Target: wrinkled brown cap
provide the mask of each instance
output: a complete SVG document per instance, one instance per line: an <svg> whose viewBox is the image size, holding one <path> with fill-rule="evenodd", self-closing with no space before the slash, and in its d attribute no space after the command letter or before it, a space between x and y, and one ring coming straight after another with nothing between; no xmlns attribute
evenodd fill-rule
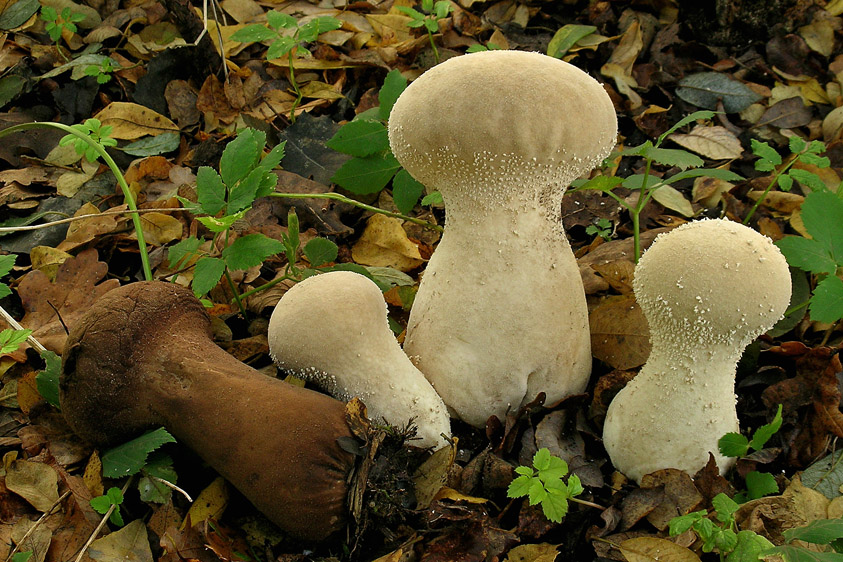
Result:
<svg viewBox="0 0 843 562"><path fill-rule="evenodd" d="M64 353L60 385L62 410L69 424L79 435L99 445L114 445L145 430L163 425L182 443L193 449L282 529L300 538L320 540L342 527L345 517L346 479L355 458L340 447L338 439L351 437L343 403L322 394L294 386L262 374L241 363L213 343L207 313L188 289L163 282L140 282L115 289L103 296L71 330Z"/></svg>

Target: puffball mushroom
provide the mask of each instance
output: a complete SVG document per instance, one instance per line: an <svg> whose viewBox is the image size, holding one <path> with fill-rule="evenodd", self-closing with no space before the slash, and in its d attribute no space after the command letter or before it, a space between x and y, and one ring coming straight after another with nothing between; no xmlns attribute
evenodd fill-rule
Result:
<svg viewBox="0 0 843 562"><path fill-rule="evenodd" d="M335 271L311 277L299 283L286 292L273 311L268 329L270 353L279 366L315 383L335 397L344 401L356 396L366 404L369 416L373 419L382 418L392 425L403 426L412 418L417 427L418 445L422 447L441 447L447 443L440 435L450 436L450 419L444 404L431 385L403 353L388 324L386 305L382 293L375 283L363 275L347 271Z"/></svg>
<svg viewBox="0 0 843 562"><path fill-rule="evenodd" d="M724 434L738 431L734 382L737 362L746 346L758 336L770 329L790 304L791 283L786 260L770 239L743 225L726 220L703 220L686 224L659 236L641 258L635 270L633 285L636 297L649 323L652 348L649 358L637 376L618 393L608 408L603 435L604 445L615 468L638 482L646 474L663 468L677 468L693 474L706 465L711 451L722 473L735 461L719 454L718 441Z"/></svg>
<svg viewBox="0 0 843 562"><path fill-rule="evenodd" d="M456 415L478 428L492 415L502 417L545 391L549 403L584 390L592 368L586 303L580 273L561 224L561 199L570 182L598 164L614 147L617 128L616 114L607 93L597 81L567 62L536 53L513 51L486 51L453 58L427 71L405 90L394 105L389 120L389 139L394 155L415 179L442 192L447 214L445 232L427 266L410 315L404 349Z"/></svg>
<svg viewBox="0 0 843 562"><path fill-rule="evenodd" d="M201 304L187 288L161 282L139 282L114 289L99 299L70 332L63 355L60 394L62 411L74 432L97 445L115 445L155 426L165 426L180 442L191 448L248 498L266 516L290 534L304 539L321 540L342 527L345 519L346 477L354 463L354 456L341 448L337 439L351 438L344 404L328 396L268 377L245 365L214 344L211 338L210 320Z"/></svg>

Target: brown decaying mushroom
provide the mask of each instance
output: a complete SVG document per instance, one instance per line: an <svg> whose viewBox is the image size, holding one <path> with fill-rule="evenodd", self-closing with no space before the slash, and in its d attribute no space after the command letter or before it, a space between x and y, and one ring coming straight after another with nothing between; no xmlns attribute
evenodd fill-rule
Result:
<svg viewBox="0 0 843 562"><path fill-rule="evenodd" d="M64 352L60 385L62 410L74 432L97 445L114 445L153 427L164 426L182 443L192 449L246 496L266 516L290 534L305 539L320 540L342 527L345 518L346 480L355 458L340 447L337 439L350 436L344 404L325 395L265 376L234 358L212 342L209 317L189 289L162 282L139 282L112 290L97 301L71 331Z"/></svg>
<svg viewBox="0 0 843 562"><path fill-rule="evenodd" d="M584 291L578 268L561 223L561 199L570 182L599 163L615 145L617 125L613 104L602 86L584 72L563 61L536 53L516 51L487 51L453 58L425 72L400 95L389 117L389 141L396 158L419 182L441 191L448 215L444 234L426 269L410 315L404 349L450 408L461 419L480 428L491 414L500 417L545 392L549 403L585 389L591 370L590 340Z"/></svg>

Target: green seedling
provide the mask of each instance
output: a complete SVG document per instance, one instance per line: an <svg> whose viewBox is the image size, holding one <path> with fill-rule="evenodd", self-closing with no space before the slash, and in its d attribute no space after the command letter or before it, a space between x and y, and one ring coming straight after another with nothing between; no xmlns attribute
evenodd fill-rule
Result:
<svg viewBox="0 0 843 562"><path fill-rule="evenodd" d="M744 178L728 170L703 168L704 162L701 158L685 150L677 149L667 149L660 147L668 136L680 128L700 119L710 119L715 113L711 111L704 110L695 112L682 119L657 138L655 142L647 141L640 145L612 153L607 159L606 164L618 158L631 157L644 158L643 172L623 178L614 176L598 175L588 180L577 180L572 183L572 191L589 189L602 191L611 197L629 213L633 228L634 260L636 264L641 255L640 240L640 215L646 205L659 189L673 189L670 185L682 179L700 177L710 177L727 181L737 181ZM682 170L672 175L659 178L652 175L651 170L654 163L677 168ZM639 192L635 204L630 204L622 197L611 191L618 186Z"/></svg>
<svg viewBox="0 0 843 562"><path fill-rule="evenodd" d="M398 98L407 86L407 81L398 70L392 70L386 77L378 95L380 105L359 115L352 121L342 126L332 138L327 142L327 146L335 150L353 156L332 176L331 181L358 195L370 194L379 192L391 181L394 202L401 213L407 215L418 202L424 191L424 186L403 169L394 156L389 145L387 123L392 108Z"/></svg>
<svg viewBox="0 0 843 562"><path fill-rule="evenodd" d="M439 31L439 21L446 18L453 9L452 5L446 0L422 0L421 5L422 12L410 7L402 6L397 6L397 9L411 18L407 25L411 28L419 28L423 27L427 33L436 64L440 63L440 57L434 41L434 34Z"/></svg>
<svg viewBox="0 0 843 562"><path fill-rule="evenodd" d="M276 59L288 54L288 64L291 84L297 97L290 111L290 121L295 122L295 110L301 103L303 95L296 80L294 62L299 47L307 51L303 44L314 42L320 34L337 29L342 26L342 21L332 17L323 16L314 18L305 23L300 25L298 20L291 16L271 9L267 14L267 26L256 24L249 25L237 31L231 36L232 40L245 43L271 41L266 54L266 60Z"/></svg>
<svg viewBox="0 0 843 562"><path fill-rule="evenodd" d="M87 76L91 76L95 77L98 84L102 85L108 83L111 79L114 71L120 67L116 63L112 58L105 57L98 65L90 65L84 69L84 74Z"/></svg>
<svg viewBox="0 0 843 562"><path fill-rule="evenodd" d="M530 505L541 504L543 513L548 520L559 524L568 512L568 501L575 501L575 497L583 492L583 488L579 478L574 474L569 475L567 484L562 478L568 474L568 467L565 461L551 454L547 448L542 448L533 456L532 467L522 466L516 467L515 472L520 475L510 483L507 492L507 497L514 498L528 496Z"/></svg>
<svg viewBox="0 0 843 562"><path fill-rule="evenodd" d="M104 495L93 498L89 501L91 506L97 513L104 515L111 510L109 521L114 525L122 527L124 523L120 510L120 506L124 500L123 494L119 488L112 487Z"/></svg>
<svg viewBox="0 0 843 562"><path fill-rule="evenodd" d="M502 47L494 43L489 42L485 45L479 43L471 46L466 50L466 53L470 53L486 51L493 50L502 50Z"/></svg>
<svg viewBox="0 0 843 562"><path fill-rule="evenodd" d="M771 180L762 194L750 210L742 223L747 225L757 209L764 200L774 185L778 185L782 191L790 191L795 180L801 183L814 191L826 191L826 186L816 173L792 167L798 162L815 166L819 168L826 168L830 166L830 160L824 156L820 156L826 149L825 143L816 140L809 143L797 135L789 138L789 147L791 154L787 162L783 164L782 156L767 143L752 139L751 144L752 152L760 158L753 164L756 170L764 172L775 172Z"/></svg>
<svg viewBox="0 0 843 562"><path fill-rule="evenodd" d="M76 23L83 21L86 17L82 14L72 11L70 7L64 7L60 14L55 8L48 6L43 6L41 10L41 17L45 22L45 29L53 42L58 44L65 30L72 33L76 33L78 29Z"/></svg>
<svg viewBox="0 0 843 562"><path fill-rule="evenodd" d="M754 431L751 440L739 433L727 433L718 440L718 447L721 454L728 457L742 457L748 454L750 450L757 451L762 450L767 442L780 428L782 424L782 406L780 403L773 420L769 423L761 426ZM772 494L778 493L778 485L771 474L751 470L744 479L748 490L736 495L735 500L740 503Z"/></svg>
<svg viewBox="0 0 843 562"><path fill-rule="evenodd" d="M613 234L613 223L607 219L603 218L599 218L595 224L589 225L586 229L586 233L592 236L598 235L606 241L610 240Z"/></svg>
<svg viewBox="0 0 843 562"><path fill-rule="evenodd" d="M808 302L800 306L808 305L810 317L813 321L834 324L843 319L843 282L837 274L843 266L843 201L840 197L843 192L839 187L837 195L825 189L813 191L807 195L801 206L801 216L805 229L812 238L806 238L799 236L788 236L775 242L791 266L813 274L817 280L813 293Z"/></svg>
<svg viewBox="0 0 843 562"><path fill-rule="evenodd" d="M60 140L59 145L62 146L72 145L78 154L84 156L84 158L90 162L94 162L101 156L101 152L97 148L96 144L102 147L113 147L117 145L117 141L111 137L113 127L108 125L104 126L98 119L92 118L88 118L84 123L71 126L79 135L70 134L66 135ZM93 145L86 140L82 136L86 137L93 141L96 145Z"/></svg>
<svg viewBox="0 0 843 562"><path fill-rule="evenodd" d="M32 330L24 329L26 330L3 329L0 333L0 355L5 355L15 352L27 339L32 334Z"/></svg>

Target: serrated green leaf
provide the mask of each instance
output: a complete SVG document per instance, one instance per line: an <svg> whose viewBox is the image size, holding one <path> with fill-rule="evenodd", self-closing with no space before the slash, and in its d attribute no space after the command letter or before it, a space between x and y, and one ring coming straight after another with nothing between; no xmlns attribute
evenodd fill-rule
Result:
<svg viewBox="0 0 843 562"><path fill-rule="evenodd" d="M221 211L226 205L226 190L222 180L218 173L213 168L206 166L201 166L197 172L197 196L198 202L203 212L209 215L215 215Z"/></svg>
<svg viewBox="0 0 843 562"><path fill-rule="evenodd" d="M816 154L809 152L805 152L807 153L800 154L798 158L799 161L822 168L826 168L830 166L830 160L828 157L820 156ZM804 171L803 169L798 171Z"/></svg>
<svg viewBox="0 0 843 562"><path fill-rule="evenodd" d="M574 24L566 24L558 30L551 39L547 47L547 55L556 58L562 58L567 52L571 48L580 40L598 30L595 26Z"/></svg>
<svg viewBox="0 0 843 562"><path fill-rule="evenodd" d="M741 507L737 503L724 493L718 493L712 500L712 504L717 514L718 519L722 522L728 522L732 519L732 515Z"/></svg>
<svg viewBox="0 0 843 562"><path fill-rule="evenodd" d="M746 530L742 530L737 533L737 541L733 550L726 558L726 562L754 562L759 560L759 555L774 546L768 539L752 531Z"/></svg>
<svg viewBox="0 0 843 562"><path fill-rule="evenodd" d="M667 178L662 178L662 181L667 184L671 184L682 179L697 177L709 177L731 182L743 181L743 177L729 170L720 169L698 168L682 171Z"/></svg>
<svg viewBox="0 0 843 562"><path fill-rule="evenodd" d="M615 176L598 175L583 182L577 186L577 190L587 190L610 191L619 185L623 182L623 178Z"/></svg>
<svg viewBox="0 0 843 562"><path fill-rule="evenodd" d="M271 149L268 154L261 159L259 166L265 170L270 171L278 167L285 154L286 141L282 141Z"/></svg>
<svg viewBox="0 0 843 562"><path fill-rule="evenodd" d="M148 455L165 443L175 442L175 438L162 427L148 432L128 442L108 450L102 456L103 476L107 478L119 478L135 474L141 470L145 463Z"/></svg>
<svg viewBox="0 0 843 562"><path fill-rule="evenodd" d="M718 440L718 447L721 454L728 457L741 457L747 454L749 445L748 439L739 433L727 433Z"/></svg>
<svg viewBox="0 0 843 562"><path fill-rule="evenodd" d="M270 175L277 182L277 177L272 172L268 172L261 167L257 167L247 174L237 185L230 189L228 204L226 211L228 214L241 211L248 208L253 204L264 181L265 176Z"/></svg>
<svg viewBox="0 0 843 562"><path fill-rule="evenodd" d="M528 496L530 505L535 505L543 501L547 496L547 491L541 480L534 478L530 481Z"/></svg>
<svg viewBox="0 0 843 562"><path fill-rule="evenodd" d="M776 166L775 164L766 160L760 159L755 162L754 167L756 170L764 172L770 172L775 170Z"/></svg>
<svg viewBox="0 0 843 562"><path fill-rule="evenodd" d="M568 497L575 497L581 494L584 490L582 483L579 477L575 474L571 474L568 480L567 486L568 490Z"/></svg>
<svg viewBox="0 0 843 562"><path fill-rule="evenodd" d="M782 159L778 152L767 143L753 139L751 141L751 149L753 153L763 159L777 166L782 163Z"/></svg>
<svg viewBox="0 0 843 562"><path fill-rule="evenodd" d="M409 214L418 202L424 191L424 185L413 178L405 169L401 169L394 176L392 181L393 191L393 200L399 211L404 214Z"/></svg>
<svg viewBox="0 0 843 562"><path fill-rule="evenodd" d="M170 131L154 136L145 137L128 145L123 147L122 151L132 156L143 157L158 155L177 150L180 144L180 133Z"/></svg>
<svg viewBox="0 0 843 562"><path fill-rule="evenodd" d="M280 37L273 42L268 48L265 56L267 60L277 59L291 52L293 48L297 46L297 42L293 37Z"/></svg>
<svg viewBox="0 0 843 562"><path fill-rule="evenodd" d="M213 232L222 232L228 229L237 221L243 218L248 210L248 208L235 213L218 218L214 217L197 217L197 220L207 228Z"/></svg>
<svg viewBox="0 0 843 562"><path fill-rule="evenodd" d="M386 127L380 121L362 120L356 120L343 125L337 132L326 144L330 148L339 152L359 157L364 157L381 152L389 148L388 132Z"/></svg>
<svg viewBox="0 0 843 562"><path fill-rule="evenodd" d="M204 240L194 237L188 237L168 248L168 263L172 269L176 269L182 266L183 260L197 253Z"/></svg>
<svg viewBox="0 0 843 562"><path fill-rule="evenodd" d="M787 542L795 540L800 540L815 544L829 544L843 536L843 519L839 518L829 519L814 520L805 526L785 530L783 534Z"/></svg>
<svg viewBox="0 0 843 562"><path fill-rule="evenodd" d="M548 520L555 523L560 523L568 511L568 502L566 494L556 493L548 493L544 500L541 503L543 513Z"/></svg>
<svg viewBox="0 0 843 562"><path fill-rule="evenodd" d="M670 166L675 166L684 169L704 166L704 162L702 158L685 150L677 149L667 149L654 147L647 150L644 156L660 164Z"/></svg>
<svg viewBox="0 0 843 562"><path fill-rule="evenodd" d="M394 104L400 95L407 87L407 81L398 69L393 69L385 77L383 86L381 88L378 95L379 100L379 104L378 114L381 120L386 121L388 119Z"/></svg>
<svg viewBox="0 0 843 562"><path fill-rule="evenodd" d="M815 191L821 191L826 189L825 184L816 173L805 170L793 168L788 171L788 173L793 179Z"/></svg>
<svg viewBox="0 0 843 562"><path fill-rule="evenodd" d="M762 556L767 555L774 554L778 555L788 562L839 562L843 561L843 555L836 553L817 552L792 545L780 545L761 553Z"/></svg>
<svg viewBox="0 0 843 562"><path fill-rule="evenodd" d="M769 440L780 428L782 424L782 404L779 404L777 411L773 419L770 423L761 426L753 433L753 437L749 444L751 448L757 451L761 450Z"/></svg>
<svg viewBox="0 0 843 562"><path fill-rule="evenodd" d="M265 144L266 133L251 128L247 128L240 131L236 137L226 145L221 157L219 167L220 175L224 184L230 188L247 176L257 164Z"/></svg>
<svg viewBox="0 0 843 562"><path fill-rule="evenodd" d="M757 499L765 496L779 493L778 486L772 474L755 471L750 471L746 476L745 480L749 499Z"/></svg>
<svg viewBox="0 0 843 562"><path fill-rule="evenodd" d="M837 264L828 251L821 243L814 239L807 239L800 236L787 236L774 243L779 248L791 266L813 273L831 273L836 270Z"/></svg>
<svg viewBox="0 0 843 562"><path fill-rule="evenodd" d="M806 229L813 239L822 244L829 253L836 264L843 265L843 201L830 191L814 191L807 195L801 206L801 216Z"/></svg>
<svg viewBox="0 0 843 562"><path fill-rule="evenodd" d="M534 471L532 468L524 466L519 466L515 468L515 472L521 475L532 477L534 476Z"/></svg>
<svg viewBox="0 0 843 562"><path fill-rule="evenodd" d="M275 10L269 10L266 15L268 24L275 30L288 29L294 28L298 26L298 22L295 17Z"/></svg>
<svg viewBox="0 0 843 562"><path fill-rule="evenodd" d="M40 395L55 408L60 408L60 400L59 383L61 367L61 357L52 351L47 350L40 353L41 358L45 361L45 368L36 375L36 387Z"/></svg>
<svg viewBox="0 0 843 562"><path fill-rule="evenodd" d="M363 158L353 157L341 166L330 180L356 194L366 194L379 192L395 174L401 166L390 151L384 154L377 154Z"/></svg>
<svg viewBox="0 0 843 562"><path fill-rule="evenodd" d="M410 17L414 20L420 24L424 19L425 15L417 10L406 6L396 6L395 8L399 11Z"/></svg>
<svg viewBox="0 0 843 562"><path fill-rule="evenodd" d="M112 505L111 500L105 495L92 498L89 502L91 506L97 513L104 514L108 512Z"/></svg>
<svg viewBox="0 0 843 562"><path fill-rule="evenodd" d="M10 273L15 263L17 255L13 254L6 255L0 256L0 278L4 277Z"/></svg>
<svg viewBox="0 0 843 562"><path fill-rule="evenodd" d="M789 149L793 154L797 154L803 152L807 148L808 144L805 140L800 137L796 135L792 135L794 136L789 137L788 142Z"/></svg>
<svg viewBox="0 0 843 562"><path fill-rule="evenodd" d="M720 529L715 536L715 545L719 552L731 552L737 546L737 536L735 532L730 529Z"/></svg>
<svg viewBox="0 0 843 562"><path fill-rule="evenodd" d="M234 270L241 270L260 265L269 257L284 251L284 243L261 234L257 233L239 237L230 245L223 250L222 256L228 268Z"/></svg>
<svg viewBox="0 0 843 562"><path fill-rule="evenodd" d="M623 179L621 185L627 189L636 190L645 188L644 181L646 177L646 188L651 189L663 183L661 179L652 175L634 174Z"/></svg>
<svg viewBox="0 0 843 562"><path fill-rule="evenodd" d="M552 455L547 448L540 448L534 455L532 462L534 468L539 471L548 469L551 465L551 459Z"/></svg>
<svg viewBox="0 0 843 562"><path fill-rule="evenodd" d="M670 536L676 536L690 529L698 521L707 514L705 510L700 511L693 512L685 515L672 518L669 522L669 532Z"/></svg>
<svg viewBox="0 0 843 562"><path fill-rule="evenodd" d="M0 333L0 355L3 355L15 352L27 339L32 334L32 330L24 329L25 330L3 329Z"/></svg>
<svg viewBox="0 0 843 562"><path fill-rule="evenodd" d="M230 37L231 40L244 43L249 43L260 42L275 38L278 36L276 32L260 24L252 24L238 30Z"/></svg>
<svg viewBox="0 0 843 562"><path fill-rule="evenodd" d="M531 476L523 475L513 479L513 480L508 487L507 492L507 496L511 498L517 498L526 496L529 494L530 486L534 480Z"/></svg>
<svg viewBox="0 0 843 562"><path fill-rule="evenodd" d="M430 193L421 199L421 203L423 206L427 206L439 204L443 204L444 202L441 192L437 190Z"/></svg>
<svg viewBox="0 0 843 562"><path fill-rule="evenodd" d="M817 284L809 306L809 313L812 320L825 323L833 323L843 318L843 281L834 275L829 275Z"/></svg>
<svg viewBox="0 0 843 562"><path fill-rule="evenodd" d="M338 253L338 246L333 242L324 238L318 237L307 242L303 248L303 253L313 267L317 267L336 260Z"/></svg>
<svg viewBox="0 0 843 562"><path fill-rule="evenodd" d="M218 284L225 270L225 263L222 259L209 257L202 257L197 262L194 268L194 276L191 287L196 297L206 294Z"/></svg>
<svg viewBox="0 0 843 562"><path fill-rule="evenodd" d="M341 20L328 16L321 16L315 18L300 26L297 35L298 40L306 43L315 41L320 34L340 28L342 24Z"/></svg>
<svg viewBox="0 0 843 562"><path fill-rule="evenodd" d="M169 500L172 495L172 489L160 480L165 480L174 485L177 481L177 475L172 465L173 461L168 455L157 452L151 455L147 463L142 470L143 476L138 483L138 489L140 493L141 500L146 502L165 503Z"/></svg>

